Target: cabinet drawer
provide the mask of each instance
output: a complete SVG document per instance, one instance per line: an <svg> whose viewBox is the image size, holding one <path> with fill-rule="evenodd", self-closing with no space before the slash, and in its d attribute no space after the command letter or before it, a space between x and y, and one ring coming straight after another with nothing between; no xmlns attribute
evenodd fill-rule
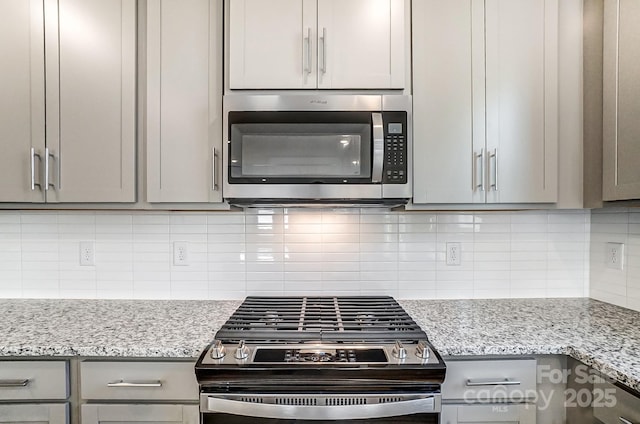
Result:
<svg viewBox="0 0 640 424"><path fill-rule="evenodd" d="M93 424L123 422L131 423L176 424L199 424L199 409L198 405L136 405L125 404L115 405L104 404L98 405L85 404L81 406L82 424Z"/></svg>
<svg viewBox="0 0 640 424"><path fill-rule="evenodd" d="M443 405L441 416L441 424L452 424L463 423L467 424L480 423L498 423L521 424L536 424L536 406L525 404L519 405L493 404L491 405Z"/></svg>
<svg viewBox="0 0 640 424"><path fill-rule="evenodd" d="M195 377L194 364L190 362L135 362L83 361L81 365L81 395L83 399L139 400L177 400L198 401L198 385Z"/></svg>
<svg viewBox="0 0 640 424"><path fill-rule="evenodd" d="M69 391L67 373L68 368L67 361L0 361L0 400L31 400L42 399L53 400L58 399L63 400L67 398Z"/></svg>
<svg viewBox="0 0 640 424"><path fill-rule="evenodd" d="M602 423L607 424L640 423L640 398L636 397L622 389L615 386L607 382L594 383L593 402L593 413L595 418L599 419Z"/></svg>
<svg viewBox="0 0 640 424"><path fill-rule="evenodd" d="M521 402L535 396L536 384L536 359L482 360L449 360L447 362L447 374L442 389L443 400L463 400L467 402L477 401L482 402L499 402L504 401Z"/></svg>
<svg viewBox="0 0 640 424"><path fill-rule="evenodd" d="M61 404L7 404L0 405L0 422L7 424L15 423L60 424L67 424L69 421L69 407L67 403Z"/></svg>

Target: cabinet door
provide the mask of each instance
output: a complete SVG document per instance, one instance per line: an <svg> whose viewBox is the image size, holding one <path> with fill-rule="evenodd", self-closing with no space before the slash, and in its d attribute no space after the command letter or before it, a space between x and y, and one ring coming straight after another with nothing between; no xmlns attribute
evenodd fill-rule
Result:
<svg viewBox="0 0 640 424"><path fill-rule="evenodd" d="M316 48L316 0L230 0L229 23L229 85L231 89L279 89L312 88L317 87L315 54Z"/></svg>
<svg viewBox="0 0 640 424"><path fill-rule="evenodd" d="M413 3L412 10L413 82L414 144L414 203L485 203L484 168L481 155L485 151L484 66L484 2L480 0L424 0Z"/></svg>
<svg viewBox="0 0 640 424"><path fill-rule="evenodd" d="M488 182L487 201L497 203L544 203L557 201L557 127L558 100L557 95L557 66L558 0L486 0L486 118Z"/></svg>
<svg viewBox="0 0 640 424"><path fill-rule="evenodd" d="M44 154L44 53L43 0L3 0L0 5L0 76L0 143L3 149L0 158L0 202L38 202L44 200L43 191L35 184L40 182L40 160L36 157L31 158L31 148L38 155Z"/></svg>
<svg viewBox="0 0 640 424"><path fill-rule="evenodd" d="M536 424L536 405L520 404L516 405L512 404L494 404L474 405L469 404L465 405L442 405L441 424L486 424L490 423L521 424Z"/></svg>
<svg viewBox="0 0 640 424"><path fill-rule="evenodd" d="M0 422L8 424L38 423L39 424L68 424L68 404L5 404L0 406Z"/></svg>
<svg viewBox="0 0 640 424"><path fill-rule="evenodd" d="M405 12L404 0L318 0L318 88L367 88L404 88L404 64L405 60L404 27Z"/></svg>
<svg viewBox="0 0 640 424"><path fill-rule="evenodd" d="M82 424L92 424L107 423L111 424L126 423L155 423L178 424L198 424L199 420L199 409L197 405L129 405L125 404L121 405L106 404L96 405L85 404L81 406L81 420Z"/></svg>
<svg viewBox="0 0 640 424"><path fill-rule="evenodd" d="M222 202L221 190L222 108L222 0L148 0L147 8L147 201L152 202Z"/></svg>
<svg viewBox="0 0 640 424"><path fill-rule="evenodd" d="M604 117L603 126L604 140L603 163L603 199L608 200L640 199L640 122L640 81L638 77L640 73L640 29L637 24L640 20L640 3L636 0L605 0L603 72L604 76L603 97L604 103L603 111Z"/></svg>
<svg viewBox="0 0 640 424"><path fill-rule="evenodd" d="M47 124L47 146L51 155L48 159L51 185L47 193L47 202L135 202L135 132L136 0L45 0L46 32Z"/></svg>

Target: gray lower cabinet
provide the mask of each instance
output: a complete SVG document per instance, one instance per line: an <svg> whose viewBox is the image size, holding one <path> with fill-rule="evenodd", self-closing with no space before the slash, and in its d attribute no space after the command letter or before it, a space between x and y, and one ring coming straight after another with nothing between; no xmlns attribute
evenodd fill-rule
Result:
<svg viewBox="0 0 640 424"><path fill-rule="evenodd" d="M69 419L68 404L14 404L0 405L0 422L4 424L32 423L45 424L67 424Z"/></svg>
<svg viewBox="0 0 640 424"><path fill-rule="evenodd" d="M604 381L594 384L592 401L593 405L593 416L605 424L627 424L640 423L640 399L627 391L608 382Z"/></svg>
<svg viewBox="0 0 640 424"><path fill-rule="evenodd" d="M116 423L152 423L197 424L199 420L199 412L198 399L199 391L193 368L193 362L180 360L173 361L133 360L85 360L80 362L80 396L83 403L80 408L81 424Z"/></svg>
<svg viewBox="0 0 640 424"><path fill-rule="evenodd" d="M106 404L94 405L86 404L81 406L82 424L117 423L156 423L179 424L197 424L199 421L199 409L197 405L179 405L175 404L165 405L140 405L124 404L120 405Z"/></svg>
<svg viewBox="0 0 640 424"><path fill-rule="evenodd" d="M535 396L537 392L536 366L538 360L528 357L518 358L447 358L447 375L442 388L442 424L502 423L521 424L537 424Z"/></svg>
<svg viewBox="0 0 640 424"><path fill-rule="evenodd" d="M454 424L458 423L473 424L501 423L520 424L536 424L536 406L526 404L520 405L498 404L490 404L488 405L443 405L441 419L441 424Z"/></svg>

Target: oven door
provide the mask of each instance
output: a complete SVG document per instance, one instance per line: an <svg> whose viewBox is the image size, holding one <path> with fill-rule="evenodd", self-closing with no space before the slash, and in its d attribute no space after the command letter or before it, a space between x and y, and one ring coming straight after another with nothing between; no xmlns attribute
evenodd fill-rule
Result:
<svg viewBox="0 0 640 424"><path fill-rule="evenodd" d="M384 424L399 423L438 423L441 406L440 393L394 394L385 393L349 394L297 394L293 393L279 394L252 394L201 394L200 406L203 424L221 424L250 423L254 424L283 423L294 424L351 423L363 422Z"/></svg>

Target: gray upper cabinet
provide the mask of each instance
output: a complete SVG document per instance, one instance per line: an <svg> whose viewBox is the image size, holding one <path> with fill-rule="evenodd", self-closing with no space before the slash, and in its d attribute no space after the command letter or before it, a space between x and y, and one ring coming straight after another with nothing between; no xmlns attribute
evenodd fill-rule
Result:
<svg viewBox="0 0 640 424"><path fill-rule="evenodd" d="M558 0L427 0L413 3L414 157L414 204L501 204L552 203L557 202L558 180Z"/></svg>
<svg viewBox="0 0 640 424"><path fill-rule="evenodd" d="M46 80L47 140L48 156L45 152L45 163L49 162L49 185L47 193L47 202L135 202L135 89L136 67L136 0L45 0Z"/></svg>
<svg viewBox="0 0 640 424"><path fill-rule="evenodd" d="M2 150L0 157L0 202L40 202L44 200L43 191L35 184L40 182L40 160L35 154L43 154L45 146L45 117L44 104L45 100L44 67L43 0L3 0L0 4L0 55L3 59L0 62L0 139Z"/></svg>
<svg viewBox="0 0 640 424"><path fill-rule="evenodd" d="M603 90L603 199L608 201L632 199L640 199L640 104L640 27L640 3L636 0L604 0Z"/></svg>
<svg viewBox="0 0 640 424"><path fill-rule="evenodd" d="M407 0L275 0L229 0L229 89L405 89L405 11L409 9Z"/></svg>
<svg viewBox="0 0 640 424"><path fill-rule="evenodd" d="M1 164L0 202L135 202L135 90L136 0L31 0L27 1L7 0L0 4L1 33L0 51L5 59L0 66L3 78L0 82L0 134L4 149Z"/></svg>
<svg viewBox="0 0 640 424"><path fill-rule="evenodd" d="M222 202L221 184L222 162L222 0L148 0L147 5L147 119L146 124L147 202Z"/></svg>

